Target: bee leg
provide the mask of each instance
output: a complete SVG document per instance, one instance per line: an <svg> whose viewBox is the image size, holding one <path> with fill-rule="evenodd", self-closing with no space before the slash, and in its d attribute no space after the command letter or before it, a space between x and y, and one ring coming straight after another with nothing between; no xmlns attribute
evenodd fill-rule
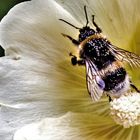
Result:
<svg viewBox="0 0 140 140"><path fill-rule="evenodd" d="M108 95L107 95L109 99L109 102L113 101L112 100L110 96Z"/></svg>
<svg viewBox="0 0 140 140"><path fill-rule="evenodd" d="M93 24L96 28L97 33L101 33L102 31L100 27L98 26L94 20L94 15L92 15L92 20Z"/></svg>
<svg viewBox="0 0 140 140"><path fill-rule="evenodd" d="M71 36L61 33L64 37L66 37L70 40L71 40L74 45L78 46L80 43L80 42L72 38Z"/></svg>
<svg viewBox="0 0 140 140"><path fill-rule="evenodd" d="M77 63L77 57L71 53L69 53L69 56L72 56L71 60L71 64L74 65L78 64Z"/></svg>
<svg viewBox="0 0 140 140"><path fill-rule="evenodd" d="M130 85L134 90L135 88L136 92L140 93L140 91L130 80Z"/></svg>
<svg viewBox="0 0 140 140"><path fill-rule="evenodd" d="M83 59L79 60L77 60L77 57L71 53L68 55L72 56L71 61L72 65L76 65L76 64L80 65L84 65L85 63Z"/></svg>
<svg viewBox="0 0 140 140"><path fill-rule="evenodd" d="M85 61L82 59L78 60L77 59L77 64L81 66L84 65L85 65Z"/></svg>

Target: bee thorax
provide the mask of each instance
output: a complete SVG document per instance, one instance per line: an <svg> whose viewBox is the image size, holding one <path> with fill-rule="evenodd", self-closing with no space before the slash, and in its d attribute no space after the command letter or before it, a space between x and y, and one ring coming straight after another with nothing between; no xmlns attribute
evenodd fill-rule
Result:
<svg viewBox="0 0 140 140"><path fill-rule="evenodd" d="M82 49L80 49L80 57L83 58L87 58L91 59L99 70L100 70L106 67L110 64L115 61L115 57L114 56L109 50L109 45L110 45L108 41L104 38L91 38L91 39L87 41L84 45Z"/></svg>

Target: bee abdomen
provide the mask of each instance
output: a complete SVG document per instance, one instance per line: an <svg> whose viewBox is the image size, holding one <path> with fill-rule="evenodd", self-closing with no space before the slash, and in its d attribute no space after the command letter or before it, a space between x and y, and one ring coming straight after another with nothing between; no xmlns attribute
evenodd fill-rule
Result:
<svg viewBox="0 0 140 140"><path fill-rule="evenodd" d="M125 80L126 74L126 73L125 69L121 67L122 68L119 68L114 71L106 73L104 77L102 78L105 83L105 88L104 89L105 91L109 91L115 89L115 87L116 87Z"/></svg>

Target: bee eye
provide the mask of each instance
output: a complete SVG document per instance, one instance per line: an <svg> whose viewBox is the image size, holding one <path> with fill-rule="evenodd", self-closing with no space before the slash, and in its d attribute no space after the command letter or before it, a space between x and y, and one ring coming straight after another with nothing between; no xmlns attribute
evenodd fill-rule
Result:
<svg viewBox="0 0 140 140"><path fill-rule="evenodd" d="M83 33L83 29L80 29L80 33Z"/></svg>

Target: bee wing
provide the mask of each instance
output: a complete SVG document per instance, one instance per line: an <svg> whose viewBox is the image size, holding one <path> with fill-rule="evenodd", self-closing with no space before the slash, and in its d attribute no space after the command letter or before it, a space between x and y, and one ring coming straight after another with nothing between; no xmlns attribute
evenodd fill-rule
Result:
<svg viewBox="0 0 140 140"><path fill-rule="evenodd" d="M105 84L103 80L102 80L98 72L96 67L92 61L91 60L87 60L85 61L86 63L86 75L87 85L88 91L93 101L98 101L101 97L103 93L103 88L104 90Z"/></svg>
<svg viewBox="0 0 140 140"><path fill-rule="evenodd" d="M110 50L118 60L127 62L131 65L129 66L133 66L140 67L140 56L137 55L131 52L125 50L112 45L110 45Z"/></svg>

